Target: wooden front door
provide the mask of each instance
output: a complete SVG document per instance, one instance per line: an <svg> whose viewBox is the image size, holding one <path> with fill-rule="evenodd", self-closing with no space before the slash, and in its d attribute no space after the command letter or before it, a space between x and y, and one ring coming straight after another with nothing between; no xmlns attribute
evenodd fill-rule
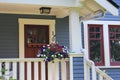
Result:
<svg viewBox="0 0 120 80"><path fill-rule="evenodd" d="M38 53L39 48L40 50L41 45L46 44L50 43L49 42L49 26L47 25L25 25L24 29L25 27L25 58L36 58Z"/></svg>
<svg viewBox="0 0 120 80"><path fill-rule="evenodd" d="M25 41L25 58L37 58L37 56L38 52L43 44L49 44L49 26L47 25L25 25L24 30L25 30L24 34L25 33L24 35L25 39L24 37ZM48 80L47 75L48 77L48 67L46 62L45 67L45 69L46 73L45 71L46 76L46 80ZM42 74L41 69L41 64L40 61L38 65L39 69L39 75ZM34 71L34 66L33 68L34 64L33 62L31 65L32 66L31 69L33 73ZM32 80L35 80L33 78L35 77L34 73L30 75L32 75ZM25 62L25 70L28 70L27 69L27 65ZM27 80L27 73L26 73L25 78L25 80ZM39 80L41 80L41 76L39 76ZM28 72L26 71L24 71L26 72Z"/></svg>

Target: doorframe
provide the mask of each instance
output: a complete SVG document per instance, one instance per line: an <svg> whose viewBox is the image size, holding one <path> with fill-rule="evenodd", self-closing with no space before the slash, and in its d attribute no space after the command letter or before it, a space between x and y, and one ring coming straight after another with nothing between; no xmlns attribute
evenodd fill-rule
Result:
<svg viewBox="0 0 120 80"><path fill-rule="evenodd" d="M49 43L52 43L52 38L54 33L55 35L55 20L43 19L30 19L20 18L18 19L19 29L19 58L24 58L25 56L24 57L25 51L24 43L25 45L24 36L24 26L25 24L38 25L48 25L49 27Z"/></svg>

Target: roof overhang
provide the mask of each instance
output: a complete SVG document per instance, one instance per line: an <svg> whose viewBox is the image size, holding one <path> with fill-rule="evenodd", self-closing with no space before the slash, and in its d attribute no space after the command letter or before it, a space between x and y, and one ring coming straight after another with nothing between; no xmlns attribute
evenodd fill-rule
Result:
<svg viewBox="0 0 120 80"><path fill-rule="evenodd" d="M69 15L70 10L73 9L77 10L79 12L80 16L87 17L91 17L97 14L102 13L102 14L106 12L107 11L108 11L112 14L117 16L118 14L118 8L117 8L107 0L0 0L0 13L4 13L19 14L31 14L38 15L43 15L41 14L40 14L39 9L41 7L51 7L51 13L47 15L54 15L59 18L62 18Z"/></svg>
<svg viewBox="0 0 120 80"><path fill-rule="evenodd" d="M116 16L118 16L119 15L118 10L119 6L111 0L95 0L96 2L108 11L112 14Z"/></svg>

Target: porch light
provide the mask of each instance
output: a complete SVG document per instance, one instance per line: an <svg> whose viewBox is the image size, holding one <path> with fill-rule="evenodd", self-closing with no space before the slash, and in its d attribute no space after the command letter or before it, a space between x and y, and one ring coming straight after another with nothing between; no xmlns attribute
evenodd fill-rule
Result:
<svg viewBox="0 0 120 80"><path fill-rule="evenodd" d="M50 14L51 8L49 7L42 7L39 9L41 14Z"/></svg>

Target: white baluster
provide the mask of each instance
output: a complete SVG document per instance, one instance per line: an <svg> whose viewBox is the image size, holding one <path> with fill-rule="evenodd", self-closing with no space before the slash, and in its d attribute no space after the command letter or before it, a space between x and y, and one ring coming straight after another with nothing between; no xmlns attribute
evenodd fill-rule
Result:
<svg viewBox="0 0 120 80"><path fill-rule="evenodd" d="M39 72L38 66L38 62L34 62L34 80L38 80L38 76L39 78L38 73L39 75L38 70Z"/></svg>
<svg viewBox="0 0 120 80"><path fill-rule="evenodd" d="M59 62L55 62L54 64L53 62L53 68L52 66L53 71L52 72L54 79L52 80L59 80Z"/></svg>
<svg viewBox="0 0 120 80"><path fill-rule="evenodd" d="M31 80L31 76L32 78L31 74L32 70L31 72L31 62L27 62L27 80Z"/></svg>
<svg viewBox="0 0 120 80"><path fill-rule="evenodd" d="M45 71L46 73L45 68L45 62L42 61L41 64L41 75L39 75L43 78L40 80L46 80L46 75ZM48 78L48 80L49 80L49 79Z"/></svg>
<svg viewBox="0 0 120 80"><path fill-rule="evenodd" d="M66 80L67 75L65 74L67 73L66 70L66 62L65 61L61 61L61 70L62 80Z"/></svg>
<svg viewBox="0 0 120 80"><path fill-rule="evenodd" d="M54 69L53 68L53 63L52 62L48 62L48 80L53 80L53 75L57 73L53 73Z"/></svg>
<svg viewBox="0 0 120 80"><path fill-rule="evenodd" d="M2 63L0 63L0 72L2 69ZM0 77L2 75L1 71L0 73Z"/></svg>
<svg viewBox="0 0 120 80"><path fill-rule="evenodd" d="M87 71L88 77L87 75L87 80L90 80L90 68L91 67L87 66Z"/></svg>
<svg viewBox="0 0 120 80"><path fill-rule="evenodd" d="M13 79L17 79L17 63L15 61L13 64Z"/></svg>
<svg viewBox="0 0 120 80"><path fill-rule="evenodd" d="M99 73L98 80L103 80L103 78Z"/></svg>
<svg viewBox="0 0 120 80"><path fill-rule="evenodd" d="M9 70L10 66L9 63L6 62L5 65L5 69L8 71L5 71L5 78L8 80L9 80Z"/></svg>
<svg viewBox="0 0 120 80"><path fill-rule="evenodd" d="M19 70L20 73L19 74L20 78L19 76L20 79L18 80L24 80L25 76L25 71L24 67L25 69L24 62L20 62L20 72Z"/></svg>

